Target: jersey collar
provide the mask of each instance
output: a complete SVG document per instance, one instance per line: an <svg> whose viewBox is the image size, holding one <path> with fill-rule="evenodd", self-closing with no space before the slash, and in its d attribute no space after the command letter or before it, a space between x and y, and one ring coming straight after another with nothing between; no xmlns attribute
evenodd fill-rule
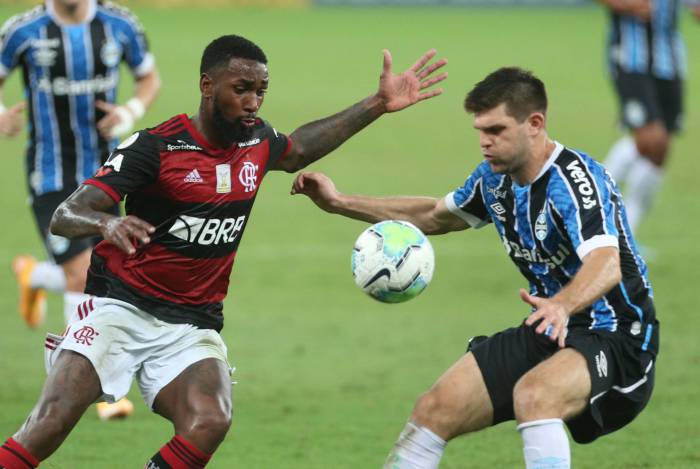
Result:
<svg viewBox="0 0 700 469"><path fill-rule="evenodd" d="M49 15L56 24L60 26L67 26L64 20L59 17L56 13L53 0L45 0L47 11ZM96 14L97 0L89 0L88 4L88 8L84 20L79 24L85 24L91 22L94 18Z"/></svg>
<svg viewBox="0 0 700 469"><path fill-rule="evenodd" d="M540 171L530 184L534 183L536 181L546 173L560 154L564 148L562 144L557 141L554 141L555 147L547 160L544 164Z"/></svg>

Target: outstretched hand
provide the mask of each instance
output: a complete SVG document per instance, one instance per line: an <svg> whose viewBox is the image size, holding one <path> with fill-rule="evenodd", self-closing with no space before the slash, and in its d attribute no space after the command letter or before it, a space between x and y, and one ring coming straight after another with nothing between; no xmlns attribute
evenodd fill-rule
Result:
<svg viewBox="0 0 700 469"><path fill-rule="evenodd" d="M392 57L390 52L384 49L384 57L383 69L380 79L379 89L376 95L383 101L386 112L393 112L401 110L423 100L437 96L444 92L441 88L430 90L428 88L446 79L448 75L446 71L436 76L433 73L447 64L447 59L441 59L434 63L428 64L437 53L434 48L424 54L407 70L400 74L392 74Z"/></svg>
<svg viewBox="0 0 700 469"><path fill-rule="evenodd" d="M298 174L293 183L291 191L291 195L299 194L303 194L307 196L320 208L328 212L333 212L334 202L338 200L339 192L336 190L335 185L331 179L322 173L312 172L303 172Z"/></svg>
<svg viewBox="0 0 700 469"><path fill-rule="evenodd" d="M540 323L536 329L536 333L540 334L547 333L550 340L557 341L560 348L564 348L567 331L567 325L569 316L565 308L555 300L550 298L543 298L531 295L523 289L520 289L520 298L535 309L529 316L525 322L526 325L531 326L541 319Z"/></svg>
<svg viewBox="0 0 700 469"><path fill-rule="evenodd" d="M25 102L21 102L0 113L0 135L4 136L13 137L17 135L21 131L23 124L23 118L22 113L26 106Z"/></svg>

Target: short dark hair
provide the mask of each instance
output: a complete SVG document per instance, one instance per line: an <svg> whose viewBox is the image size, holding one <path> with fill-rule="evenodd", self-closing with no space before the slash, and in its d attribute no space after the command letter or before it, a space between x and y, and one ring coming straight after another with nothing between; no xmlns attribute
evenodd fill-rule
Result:
<svg viewBox="0 0 700 469"><path fill-rule="evenodd" d="M237 58L248 59L267 64L267 59L261 48L251 41L240 36L234 35L226 35L213 40L205 49L202 56L200 67L200 74L209 73L214 69L228 64L232 58Z"/></svg>
<svg viewBox="0 0 700 469"><path fill-rule="evenodd" d="M544 83L530 72L517 67L503 67L493 72L481 81L467 94L464 105L467 112L472 113L478 113L490 110L505 102L506 112L520 122L524 121L531 113L536 112L546 113L547 105L547 98Z"/></svg>

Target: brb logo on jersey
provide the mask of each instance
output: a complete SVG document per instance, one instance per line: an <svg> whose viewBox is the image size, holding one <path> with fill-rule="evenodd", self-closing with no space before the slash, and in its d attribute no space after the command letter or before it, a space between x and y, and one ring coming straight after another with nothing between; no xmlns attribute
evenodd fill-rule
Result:
<svg viewBox="0 0 700 469"><path fill-rule="evenodd" d="M180 215L172 226L168 232L172 235L180 239L196 244L207 246L234 242L244 226L246 215L233 218L218 219L214 218L206 219L184 215Z"/></svg>
<svg viewBox="0 0 700 469"><path fill-rule="evenodd" d="M243 165L239 174L239 180L244 187L246 192L251 192L255 191L257 183L257 175L258 165L253 164L252 162L246 161Z"/></svg>
<svg viewBox="0 0 700 469"><path fill-rule="evenodd" d="M587 175L580 166L578 160L574 160L569 164L565 166L576 185L578 192L582 195L583 209L591 209L597 205L595 198L591 197L594 193L594 191L590 180Z"/></svg>

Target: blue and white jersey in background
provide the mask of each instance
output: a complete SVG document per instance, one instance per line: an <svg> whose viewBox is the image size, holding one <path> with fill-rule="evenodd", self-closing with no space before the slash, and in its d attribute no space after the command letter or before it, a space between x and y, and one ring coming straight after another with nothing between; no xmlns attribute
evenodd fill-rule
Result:
<svg viewBox="0 0 700 469"><path fill-rule="evenodd" d="M649 74L660 79L671 80L684 78L686 72L687 62L685 47L678 28L679 9L681 5L681 0L653 0L652 16L649 22L642 21L631 15L622 15L611 11L611 20L608 41L608 53L610 66L613 73L619 70L629 73L640 73Z"/></svg>
<svg viewBox="0 0 700 469"><path fill-rule="evenodd" d="M65 25L55 14L52 0L47 0L45 4L9 19L0 30L0 79L5 79L14 68L21 68L29 117L29 141L26 164L31 192L36 195L75 188L85 179L92 176L106 158L116 142L106 140L97 133L96 124L105 114L94 106L97 99L112 103L116 102L120 63L124 60L136 77L144 76L154 68L154 60L149 51L142 27L129 11L110 2L90 1L87 19L79 25Z"/></svg>
<svg viewBox="0 0 700 469"><path fill-rule="evenodd" d="M648 281L646 265L638 253L628 225L621 195L602 165L586 155L564 147L556 142L556 148L532 184L520 186L507 175L494 173L486 161L480 164L462 186L444 198L448 209L476 229L492 222L499 234L507 253L529 282L531 294L543 297L552 297L575 276L582 264L582 259L594 249L607 246L617 247L620 253L622 276L620 283L590 307L570 318L569 327L584 327L624 332L638 338L642 348L655 350L656 345L649 342L656 323L652 289Z"/></svg>

